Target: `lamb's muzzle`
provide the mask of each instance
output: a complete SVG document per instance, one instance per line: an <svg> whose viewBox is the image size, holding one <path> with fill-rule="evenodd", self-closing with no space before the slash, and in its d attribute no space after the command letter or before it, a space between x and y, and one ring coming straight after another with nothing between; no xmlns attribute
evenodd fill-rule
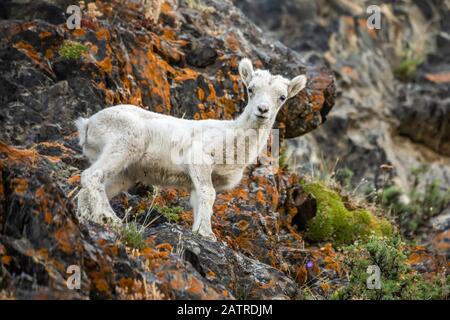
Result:
<svg viewBox="0 0 450 320"><path fill-rule="evenodd" d="M133 186L137 182L152 185L186 188L191 191L191 202L194 218L193 231L214 240L216 238L211 227L211 219L216 192L234 187L241 179L245 167L256 159L268 137L278 112L286 100L294 96L306 86L306 76L301 75L289 80L279 75L272 75L266 70L254 70L249 59L243 59L239 65L239 73L248 90L249 101L243 113L236 119L231 121L211 120L187 120L150 112L132 105L120 105L104 109L88 119L81 118L76 121L83 152L93 164L82 173L81 181L82 187L78 199L78 212L80 217L103 223L121 224L120 219L116 216L109 203L109 199ZM256 143L247 143L238 138L242 136L242 131L255 131ZM243 152L249 161L243 162L224 161L224 153L233 159ZM231 135L231 143L223 145L224 135Z"/></svg>

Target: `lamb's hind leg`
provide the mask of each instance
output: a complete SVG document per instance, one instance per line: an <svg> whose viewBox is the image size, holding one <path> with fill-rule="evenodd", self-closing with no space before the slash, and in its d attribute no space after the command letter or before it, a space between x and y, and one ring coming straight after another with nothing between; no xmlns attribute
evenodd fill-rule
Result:
<svg viewBox="0 0 450 320"><path fill-rule="evenodd" d="M120 219L115 214L109 203L106 193L105 186L105 171L94 168L91 170L92 166L84 172L82 176L82 188L81 193L82 197L79 198L79 205L80 217L99 223L114 225L120 225Z"/></svg>
<svg viewBox="0 0 450 320"><path fill-rule="evenodd" d="M106 189L106 192L108 200L112 199L112 198L120 193L120 192L125 191L129 189L134 185L134 181L130 179L126 173L120 173L105 182Z"/></svg>
<svg viewBox="0 0 450 320"><path fill-rule="evenodd" d="M106 187L107 182L113 181L115 177L132 163L139 154L136 152L129 152L126 148L122 148L116 144L114 146L106 147L103 151L98 160L89 168L83 172L81 179L82 189L79 198L79 207L80 217L88 219L98 223L106 223L116 225L121 223L120 219L116 216L109 203Z"/></svg>

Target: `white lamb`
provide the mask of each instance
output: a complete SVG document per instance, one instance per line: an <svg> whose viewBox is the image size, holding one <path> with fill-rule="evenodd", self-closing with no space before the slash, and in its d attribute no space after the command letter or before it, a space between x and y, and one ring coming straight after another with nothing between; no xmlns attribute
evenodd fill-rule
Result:
<svg viewBox="0 0 450 320"><path fill-rule="evenodd" d="M109 199L139 182L149 185L168 186L186 188L191 191L191 202L194 218L193 231L212 240L216 239L211 227L211 219L216 192L234 187L241 179L245 167L255 160L267 140L278 112L283 104L302 90L306 84L306 75L301 75L289 80L279 75L271 75L267 70L258 70L254 71L250 60L244 58L239 65L240 76L247 87L249 100L244 112L235 120L191 120L181 119L148 111L132 105L121 105L105 108L88 119L80 118L76 121L84 154L88 157L92 165L82 173L81 180L82 187L78 199L78 210L80 218L87 219L97 222L120 224L121 220L116 216L109 203ZM256 141L244 141L240 139L242 131L256 130ZM233 161L244 153L247 161Z"/></svg>

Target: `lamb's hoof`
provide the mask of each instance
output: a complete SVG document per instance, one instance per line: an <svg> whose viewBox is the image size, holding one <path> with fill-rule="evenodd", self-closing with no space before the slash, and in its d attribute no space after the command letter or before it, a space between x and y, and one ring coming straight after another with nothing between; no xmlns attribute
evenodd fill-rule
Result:
<svg viewBox="0 0 450 320"><path fill-rule="evenodd" d="M114 228L120 227L122 224L122 222L118 217L114 216L103 216L102 219L102 223L106 225L110 226Z"/></svg>
<svg viewBox="0 0 450 320"><path fill-rule="evenodd" d="M96 223L109 226L114 228L119 227L122 225L122 221L112 212L108 211L105 212L100 214L91 215L90 220Z"/></svg>
<svg viewBox="0 0 450 320"><path fill-rule="evenodd" d="M200 230L199 229L198 234L204 238L209 240L215 242L217 241L217 237L215 235L212 231L204 231Z"/></svg>

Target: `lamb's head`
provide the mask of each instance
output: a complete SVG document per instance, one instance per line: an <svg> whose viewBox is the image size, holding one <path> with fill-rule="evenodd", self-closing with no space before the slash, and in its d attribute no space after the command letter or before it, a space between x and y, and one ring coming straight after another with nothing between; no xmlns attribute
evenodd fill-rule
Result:
<svg viewBox="0 0 450 320"><path fill-rule="evenodd" d="M248 90L248 102L246 110L254 120L260 123L266 123L273 122L277 114L281 107L288 99L293 97L301 91L306 86L306 75L299 75L291 80L287 79L280 75L272 75L268 70L254 70L251 61L245 58L239 63L239 73Z"/></svg>

